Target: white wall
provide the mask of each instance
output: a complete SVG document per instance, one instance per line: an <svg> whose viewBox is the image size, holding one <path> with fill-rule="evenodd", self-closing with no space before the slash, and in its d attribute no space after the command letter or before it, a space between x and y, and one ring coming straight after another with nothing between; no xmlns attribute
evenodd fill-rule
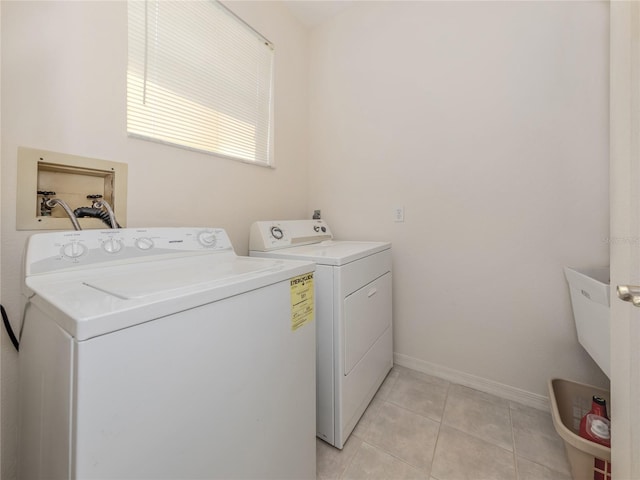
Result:
<svg viewBox="0 0 640 480"><path fill-rule="evenodd" d="M255 220L275 217L296 218L308 215L307 203L308 93L307 33L279 2L234 2L229 6L276 45L275 135L276 169L268 169L129 138L126 134L127 7L125 1L83 2L48 1L44 2L1 2L1 31L1 92L2 138L1 155L2 301L16 327L20 321L20 258L25 240L30 233L15 230L17 147L23 146L129 163L128 226L207 225L222 227L227 230L239 254L247 254L249 225ZM2 331L2 479L15 478L16 436L16 353Z"/></svg>
<svg viewBox="0 0 640 480"><path fill-rule="evenodd" d="M448 369L545 396L545 381L554 376L600 384L607 382L577 343L562 266L608 263L608 8L605 2L362 2L312 31L309 46L306 33L277 2L230 2L231 7L276 44L276 170L270 170L127 138L125 127L126 14L125 2L52 2L1 2L1 160L2 300L15 324L19 324L20 255L28 233L15 231L16 148L26 146L129 163L129 226L210 224L227 228L239 253L246 253L248 228L253 219L306 217L312 208L321 208L333 231L343 238L388 239L394 243L395 349L400 358L418 367ZM2 331L2 479L15 478L16 435L16 354ZM400 204L407 210L405 223L392 223L392 209Z"/></svg>
<svg viewBox="0 0 640 480"><path fill-rule="evenodd" d="M356 239L387 239L394 243L394 330L397 359L416 368L477 379L546 397L546 381L553 376L604 385L608 381L578 344L562 267L608 264L608 7L607 2L393 2L361 2L313 30L310 41L311 93L310 208L320 208L337 237ZM392 208L405 206L405 223L393 223Z"/></svg>

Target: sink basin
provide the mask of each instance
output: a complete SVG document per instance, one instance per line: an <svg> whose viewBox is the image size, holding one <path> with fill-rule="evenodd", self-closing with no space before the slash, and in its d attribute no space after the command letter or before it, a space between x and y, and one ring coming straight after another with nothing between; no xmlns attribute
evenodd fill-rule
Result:
<svg viewBox="0 0 640 480"><path fill-rule="evenodd" d="M575 268L565 267L564 271L570 290L571 301L579 342L608 377L610 376L610 335L609 330L610 306L609 268L609 267L584 268Z"/></svg>

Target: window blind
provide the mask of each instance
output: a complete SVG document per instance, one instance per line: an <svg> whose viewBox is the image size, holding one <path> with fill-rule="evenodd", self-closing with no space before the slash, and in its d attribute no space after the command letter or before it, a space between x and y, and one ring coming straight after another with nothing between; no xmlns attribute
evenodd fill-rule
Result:
<svg viewBox="0 0 640 480"><path fill-rule="evenodd" d="M273 165L273 45L216 0L181 1L153 0L139 1L133 0L128 2L127 131L130 135L263 165Z"/></svg>

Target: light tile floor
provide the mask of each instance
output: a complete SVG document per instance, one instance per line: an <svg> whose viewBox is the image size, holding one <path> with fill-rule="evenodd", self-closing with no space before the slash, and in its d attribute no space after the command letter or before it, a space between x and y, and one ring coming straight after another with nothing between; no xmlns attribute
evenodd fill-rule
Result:
<svg viewBox="0 0 640 480"><path fill-rule="evenodd" d="M414 479L437 480L571 480L571 475L562 440L556 433L549 413L455 384L396 365L385 380L341 452L317 438L317 479L368 479L393 480Z"/></svg>

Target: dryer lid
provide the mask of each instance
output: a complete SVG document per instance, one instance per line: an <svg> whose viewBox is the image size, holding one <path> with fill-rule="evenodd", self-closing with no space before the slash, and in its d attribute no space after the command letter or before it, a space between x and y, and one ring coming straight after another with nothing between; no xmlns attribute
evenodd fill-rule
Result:
<svg viewBox="0 0 640 480"><path fill-rule="evenodd" d="M391 248L391 244L387 242L335 241L337 240L328 240L319 243L282 249L259 255L264 256L288 259L312 261L321 265L341 266Z"/></svg>

